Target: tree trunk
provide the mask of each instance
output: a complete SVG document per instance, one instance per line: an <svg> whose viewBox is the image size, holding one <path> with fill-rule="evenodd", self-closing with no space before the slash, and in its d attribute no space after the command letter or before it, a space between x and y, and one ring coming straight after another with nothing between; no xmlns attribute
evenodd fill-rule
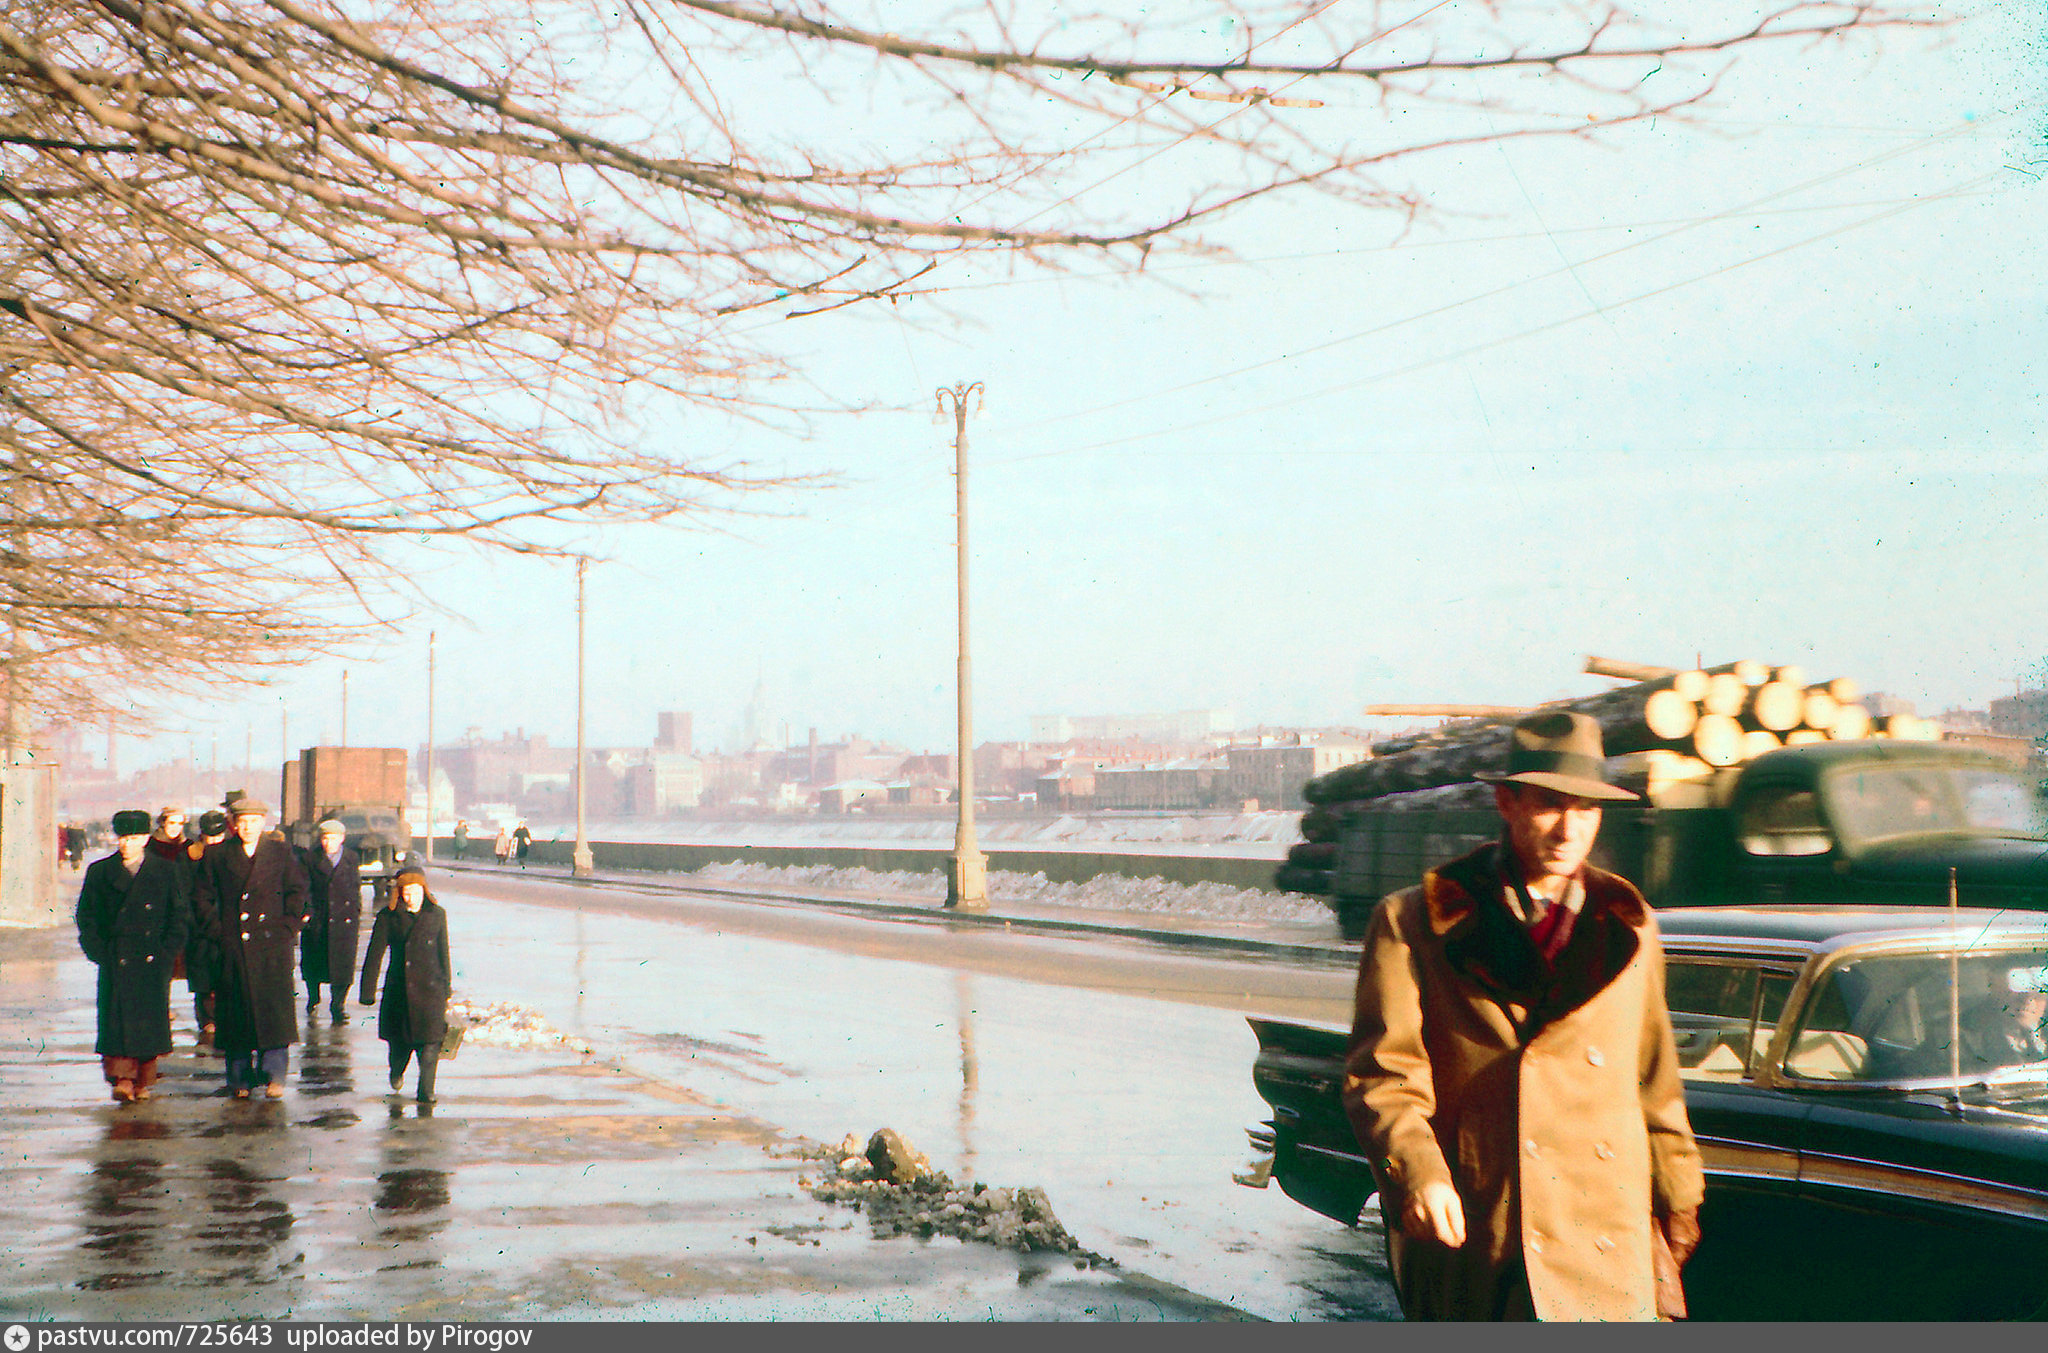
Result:
<svg viewBox="0 0 2048 1353"><path fill-rule="evenodd" d="M1752 692L1744 713L1744 722L1756 728L1776 733L1787 732L1804 722L1807 694L1800 686L1786 681L1775 680L1757 688Z"/></svg>

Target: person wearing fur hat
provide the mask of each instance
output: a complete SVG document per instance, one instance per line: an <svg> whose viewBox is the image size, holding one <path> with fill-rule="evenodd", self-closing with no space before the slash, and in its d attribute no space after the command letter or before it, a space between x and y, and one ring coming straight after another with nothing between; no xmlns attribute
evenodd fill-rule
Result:
<svg viewBox="0 0 2048 1353"><path fill-rule="evenodd" d="M355 976L361 908L361 888L357 853L346 845L346 824L331 818L317 824L317 845L299 852L308 880L310 904L306 924L301 936L300 973L307 986L306 1011L310 1016L318 1005L321 985L329 986L329 1014L333 1023L347 1022L346 997Z"/></svg>
<svg viewBox="0 0 2048 1353"><path fill-rule="evenodd" d="M307 882L297 857L280 834L263 830L269 807L246 796L230 803L231 836L206 850L199 864L195 903L199 922L220 946L221 958L216 995L216 1046L225 1055L227 1088L237 1099L247 1099L259 1084L268 1098L281 1099L289 1067L289 1048L299 1037L294 974L297 939L307 908Z"/></svg>
<svg viewBox="0 0 2048 1353"><path fill-rule="evenodd" d="M185 868L148 849L152 818L142 810L122 810L111 821L119 843L116 852L93 862L84 873L75 919L82 951L97 965L97 1050L114 1099L122 1103L150 1099L159 1057L172 1047L169 996L173 967L192 921L190 881Z"/></svg>
<svg viewBox="0 0 2048 1353"><path fill-rule="evenodd" d="M453 983L446 913L432 897L420 867L409 861L393 879L390 905L378 913L371 930L358 996L363 1005L379 1004L378 1036L388 1043L391 1089L395 1094L402 1089L404 1073L412 1059L418 1062L417 1100L422 1104L434 1104L438 1057L447 1032L446 1010ZM388 952L391 970L383 978L381 1004L377 1000L380 969Z"/></svg>
<svg viewBox="0 0 2048 1353"><path fill-rule="evenodd" d="M1522 718L1509 733L1505 773L1488 773L1504 828L1500 840L1427 872L1422 884L1382 900L1364 939L1342 1096L1357 1135L1375 1164L1398 1297L1408 1319L1648 1320L1685 1314L1679 1270L1698 1241L1703 1165L1687 1118L1664 988L1664 964L1656 918L1630 882L1588 864L1605 803L1638 797L1608 782L1599 725L1585 715L1551 709Z"/></svg>

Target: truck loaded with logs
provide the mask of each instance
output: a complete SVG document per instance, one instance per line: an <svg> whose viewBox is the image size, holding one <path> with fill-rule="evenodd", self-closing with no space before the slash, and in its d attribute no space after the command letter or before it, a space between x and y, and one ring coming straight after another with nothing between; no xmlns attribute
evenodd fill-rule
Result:
<svg viewBox="0 0 2048 1353"><path fill-rule="evenodd" d="M1942 740L1938 726L1908 715L1872 718L1847 678L1810 684L1798 669L1748 662L1686 672L1589 658L1585 670L1631 683L1608 692L1544 706L1581 712L1601 723L1613 779L1643 795L1641 802L1607 805L1593 861L1636 882L1656 907L1773 902L1942 905L1949 901L1951 870L1961 905L2048 910L2048 821L2037 786L2005 758ZM1491 786L1473 777L1506 768L1507 724L1529 710L1465 706L1373 706L1366 713L1461 715L1426 734L1375 744L1372 757L1309 781L1299 843L1275 877L1282 890L1323 896L1350 938L1359 938L1380 897L1419 882L1424 871L1498 836Z"/></svg>

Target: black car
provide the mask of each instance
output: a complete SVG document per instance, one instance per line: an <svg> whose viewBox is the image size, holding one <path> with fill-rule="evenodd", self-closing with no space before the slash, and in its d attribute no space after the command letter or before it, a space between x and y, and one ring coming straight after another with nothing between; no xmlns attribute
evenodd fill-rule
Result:
<svg viewBox="0 0 2048 1353"><path fill-rule="evenodd" d="M1667 991L1692 1123L1709 1177L1701 1246L1685 1274L1694 1319L1998 1319L2048 1316L2048 915L2002 911L1767 907L1686 909L1659 914L1667 956ZM1357 1224L1376 1185L1338 1097L1347 1031L1253 1019L1260 1044L1253 1081L1275 1116L1253 1139L1273 1152L1271 1175L1293 1199L1347 1224Z"/></svg>

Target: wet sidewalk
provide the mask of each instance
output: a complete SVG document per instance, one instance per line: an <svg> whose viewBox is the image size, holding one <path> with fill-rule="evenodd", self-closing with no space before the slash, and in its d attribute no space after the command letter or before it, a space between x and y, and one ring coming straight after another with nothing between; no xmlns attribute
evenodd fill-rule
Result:
<svg viewBox="0 0 2048 1353"><path fill-rule="evenodd" d="M469 1045L442 1067L436 1106L386 1093L385 1046L375 1038L374 1013L352 1003L350 1023L309 1019L283 1100L234 1101L223 1092L219 1060L197 1043L182 982L172 986L177 1044L151 1102L122 1106L111 1101L94 1053L94 973L69 930L0 930L0 1110L11 1128L0 1170L0 1319L999 1319L1232 1319L1236 1310L1129 1270L1079 1270L1068 1259L961 1242L875 1240L864 1214L810 1197L803 1140L681 1083L563 1043L530 1049ZM465 932L471 955L490 940L478 915Z"/></svg>

